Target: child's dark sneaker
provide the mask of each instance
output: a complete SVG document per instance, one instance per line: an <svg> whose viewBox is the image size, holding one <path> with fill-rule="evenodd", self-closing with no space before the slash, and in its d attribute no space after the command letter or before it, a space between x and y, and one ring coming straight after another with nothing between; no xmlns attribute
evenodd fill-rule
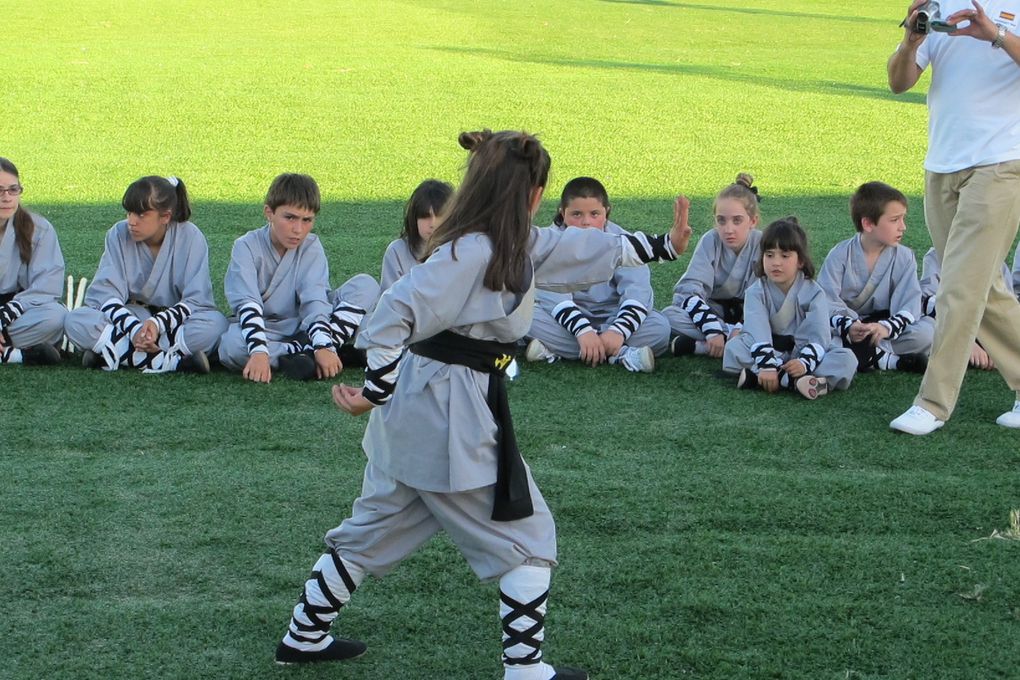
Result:
<svg viewBox="0 0 1020 680"><path fill-rule="evenodd" d="M346 660L355 658L364 654L367 649L367 645L361 641L337 638L328 646L321 650L315 651L304 651L288 646L281 641L276 650L275 659L277 664L285 665Z"/></svg>

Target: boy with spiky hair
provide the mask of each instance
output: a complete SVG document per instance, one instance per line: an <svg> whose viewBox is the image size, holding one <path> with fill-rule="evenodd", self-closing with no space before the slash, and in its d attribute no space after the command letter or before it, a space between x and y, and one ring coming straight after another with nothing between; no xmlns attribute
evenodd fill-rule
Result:
<svg viewBox="0 0 1020 680"><path fill-rule="evenodd" d="M323 247L317 236L311 233L321 205L319 187L309 175L286 173L275 178L267 193L264 209L267 224L235 240L224 283L226 298L235 317L220 342L219 357L224 366L241 372L246 379L256 382L270 382L274 368L278 368L289 377L302 380L335 377L343 368L339 353L342 346L352 340L366 312L374 306L379 294L378 282L364 273L354 276L334 292L330 293L328 265Z"/></svg>
<svg viewBox="0 0 1020 680"><path fill-rule="evenodd" d="M834 246L825 259L817 280L829 298L832 311L830 322L833 332L858 357L858 371L893 369L914 372L924 372L934 333L934 325L929 317L922 316L921 295L914 252L900 243L906 229L907 199L902 192L882 182L868 182L860 186L850 199L850 208L857 235Z"/></svg>

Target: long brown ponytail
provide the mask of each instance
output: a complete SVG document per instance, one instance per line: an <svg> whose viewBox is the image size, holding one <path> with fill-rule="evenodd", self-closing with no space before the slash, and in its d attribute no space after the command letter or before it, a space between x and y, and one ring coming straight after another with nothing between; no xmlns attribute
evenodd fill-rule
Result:
<svg viewBox="0 0 1020 680"><path fill-rule="evenodd" d="M32 251L32 242L35 226L30 214L19 202L18 207L13 217L13 224L15 232L15 239L19 252L21 261L26 265L30 262ZM20 183L20 176L16 167L10 160L0 157L0 171L6 172L18 178Z"/></svg>
<svg viewBox="0 0 1020 680"><path fill-rule="evenodd" d="M495 291L508 290L519 294L525 290L525 264L531 224L531 201L534 189L546 186L550 164L549 155L537 138L525 132L509 131L494 132L487 130L460 133L459 144L470 152L464 180L439 218L440 222L427 245L427 253L470 232L482 232L490 237L493 253L484 277L484 286Z"/></svg>

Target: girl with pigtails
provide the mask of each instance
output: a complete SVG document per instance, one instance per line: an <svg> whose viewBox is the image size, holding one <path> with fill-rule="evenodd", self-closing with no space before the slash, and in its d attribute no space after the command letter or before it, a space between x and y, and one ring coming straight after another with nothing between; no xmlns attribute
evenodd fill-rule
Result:
<svg viewBox="0 0 1020 680"><path fill-rule="evenodd" d="M123 367L158 373L175 371L209 373L208 356L227 327L226 319L215 307L208 265L208 247L203 233L190 220L191 210L185 184L175 177L147 176L132 183L123 196L122 206L128 215L107 232L104 254L84 300L86 305L68 314L65 326L67 336L83 353L83 366L113 371Z"/></svg>
<svg viewBox="0 0 1020 680"><path fill-rule="evenodd" d="M541 652L550 575L557 558L554 520L516 444L502 377L519 341L530 328L536 286L568 292L610 280L616 268L673 259L686 248L691 233L684 218L666 236L617 235L591 229L538 229L531 224L547 182L550 158L539 141L525 132L463 132L459 143L470 152L464 180L439 217L439 225L426 246L430 256L389 287L362 328L356 345L368 352L364 387L334 386L333 401L351 416L371 412L363 441L367 462L361 495L354 503L351 516L325 536L327 550L314 565L275 657L279 664L342 660L363 654L365 643L331 636L329 626L367 575L382 577L437 532L446 531L480 579L499 581L505 680L576 680L589 677L584 671L546 664Z"/></svg>
<svg viewBox="0 0 1020 680"><path fill-rule="evenodd" d="M25 209L20 202L23 189L17 168L7 158L0 158L0 364L57 364L61 357L55 345L62 337L66 308L59 302L63 287L64 261L54 228L46 219Z"/></svg>

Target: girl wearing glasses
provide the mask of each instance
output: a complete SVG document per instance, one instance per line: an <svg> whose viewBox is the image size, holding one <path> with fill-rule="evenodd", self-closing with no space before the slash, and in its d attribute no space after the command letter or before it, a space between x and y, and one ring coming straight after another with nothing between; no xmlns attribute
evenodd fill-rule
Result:
<svg viewBox="0 0 1020 680"><path fill-rule="evenodd" d="M60 303L64 276L64 261L54 228L44 217L26 210L19 201L23 190L17 168L7 158L0 158L0 364L57 364L61 357L55 345L62 337L66 307Z"/></svg>

